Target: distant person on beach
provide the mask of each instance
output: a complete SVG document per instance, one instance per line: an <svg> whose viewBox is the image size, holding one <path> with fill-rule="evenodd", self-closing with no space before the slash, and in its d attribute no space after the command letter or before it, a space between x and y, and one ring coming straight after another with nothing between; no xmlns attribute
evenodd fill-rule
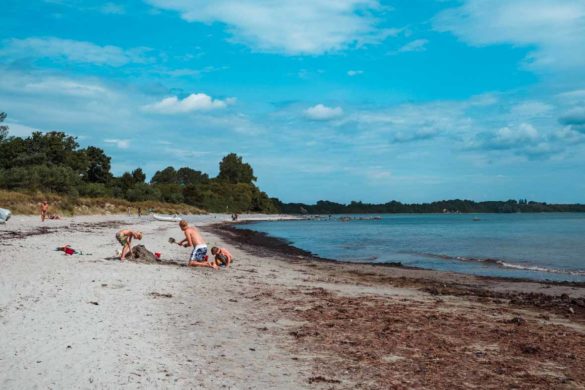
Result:
<svg viewBox="0 0 585 390"><path fill-rule="evenodd" d="M207 254L207 245L196 228L189 226L187 221L182 220L178 223L186 238L176 244L186 247L193 247L193 249L188 262L188 266L209 267L217 269L219 267L213 262L209 262Z"/></svg>
<svg viewBox="0 0 585 390"><path fill-rule="evenodd" d="M211 247L211 252L215 257L215 264L218 266L224 266L228 269L232 261L232 256L230 252L226 249L224 248L215 247Z"/></svg>
<svg viewBox="0 0 585 390"><path fill-rule="evenodd" d="M140 240L142 239L142 233L138 231L126 230L121 230L116 233L116 238L119 243L123 246L120 258L121 261L124 260L127 255L131 250L131 243L133 238Z"/></svg>
<svg viewBox="0 0 585 390"><path fill-rule="evenodd" d="M142 215L142 212L141 207L138 207L138 212L137 210L138 216L139 217L143 216Z"/></svg>
<svg viewBox="0 0 585 390"><path fill-rule="evenodd" d="M40 207L41 221L44 222L47 217L48 207L49 209L48 200L47 202L46 200L42 202Z"/></svg>

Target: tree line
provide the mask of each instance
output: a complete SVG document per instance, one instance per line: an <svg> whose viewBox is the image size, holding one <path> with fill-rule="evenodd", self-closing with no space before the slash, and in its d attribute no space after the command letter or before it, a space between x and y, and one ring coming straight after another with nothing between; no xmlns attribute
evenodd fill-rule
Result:
<svg viewBox="0 0 585 390"><path fill-rule="evenodd" d="M6 113L0 113L0 188L17 191L39 192L49 192L66 195L72 198L81 196L99 198L108 197L125 199L132 202L153 200L171 203L184 203L210 211L221 212L276 212L277 210L272 200L255 185L256 178L251 166L234 153L226 155L219 164L219 175L212 179L207 174L189 167L174 168L170 166L156 172L150 181L146 182L146 175L140 167L119 176L113 175L111 171L111 158L100 148L90 146L82 149L75 138L59 131L45 132L34 132L28 137L9 136L9 128L1 123L6 119Z"/></svg>
<svg viewBox="0 0 585 390"><path fill-rule="evenodd" d="M311 205L299 203L282 203L277 199L273 199L276 206L282 213L291 214L380 214L403 213L503 213L532 212L585 212L585 204L550 204L525 200L491 201L479 202L456 199L417 204L409 204L393 201L382 204L371 204L355 201L348 204L343 204L327 201L319 201L315 204Z"/></svg>

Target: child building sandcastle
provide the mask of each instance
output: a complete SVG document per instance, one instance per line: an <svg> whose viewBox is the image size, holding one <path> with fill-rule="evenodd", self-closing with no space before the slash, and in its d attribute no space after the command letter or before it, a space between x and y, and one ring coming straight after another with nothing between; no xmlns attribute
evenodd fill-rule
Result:
<svg viewBox="0 0 585 390"><path fill-rule="evenodd" d="M231 253L226 248L212 247L211 254L215 257L211 260L207 254L208 252L207 244L197 229L189 225L187 221L181 220L178 225L185 235L184 239L178 242L172 238L168 239L170 243L175 243L180 246L193 248L187 263L188 266L199 267L207 267L217 269L221 266L229 268L233 260ZM133 231L128 229L124 229L116 232L116 239L122 246L122 250L120 254L120 260L123 261L128 254L132 253L132 248L131 244L133 239L142 240L142 233L138 231Z"/></svg>

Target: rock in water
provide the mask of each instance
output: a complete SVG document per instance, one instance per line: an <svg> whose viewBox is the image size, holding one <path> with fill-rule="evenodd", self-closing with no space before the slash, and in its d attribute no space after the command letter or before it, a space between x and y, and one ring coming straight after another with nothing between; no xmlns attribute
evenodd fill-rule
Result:
<svg viewBox="0 0 585 390"><path fill-rule="evenodd" d="M158 260L157 259L153 253L146 249L144 245L140 244L142 245L137 245L132 248L132 256L134 260L142 261L147 262L155 262Z"/></svg>

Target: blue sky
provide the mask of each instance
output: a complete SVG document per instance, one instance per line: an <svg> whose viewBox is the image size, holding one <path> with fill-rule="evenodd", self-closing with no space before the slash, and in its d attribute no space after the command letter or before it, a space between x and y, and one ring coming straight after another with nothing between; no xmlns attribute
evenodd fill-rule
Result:
<svg viewBox="0 0 585 390"><path fill-rule="evenodd" d="M4 0L0 20L0 111L7 111L12 135L27 135L33 130L61 130L78 137L80 144L102 146L113 158L113 170L117 175L140 166L150 175L167 165L187 166L216 175L221 156L234 151L253 165L261 189L285 201L312 202L318 200L384 202L394 199L410 203L451 198L490 200L526 198L551 202L585 202L585 2L581 0L415 0L389 1L367 0L238 0L135 0L119 2L69 0Z"/></svg>

